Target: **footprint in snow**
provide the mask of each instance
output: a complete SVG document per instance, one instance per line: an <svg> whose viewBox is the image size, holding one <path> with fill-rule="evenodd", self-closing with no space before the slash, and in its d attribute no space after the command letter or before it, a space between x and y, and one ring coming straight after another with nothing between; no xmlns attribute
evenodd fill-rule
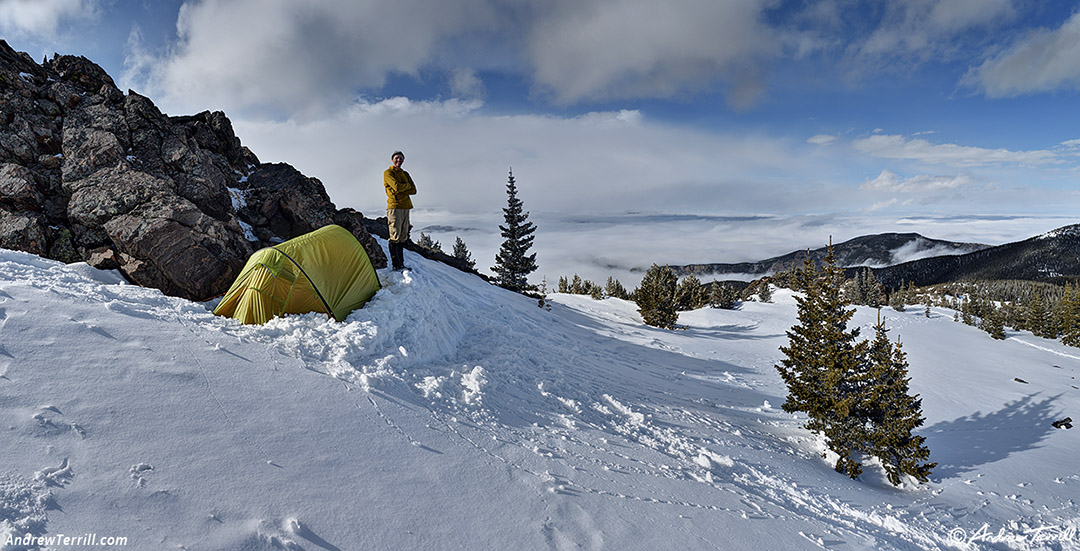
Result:
<svg viewBox="0 0 1080 551"><path fill-rule="evenodd" d="M132 479L135 480L139 487L145 487L147 484L147 477L153 470L153 466L145 463L140 463L132 466L129 470L129 474Z"/></svg>

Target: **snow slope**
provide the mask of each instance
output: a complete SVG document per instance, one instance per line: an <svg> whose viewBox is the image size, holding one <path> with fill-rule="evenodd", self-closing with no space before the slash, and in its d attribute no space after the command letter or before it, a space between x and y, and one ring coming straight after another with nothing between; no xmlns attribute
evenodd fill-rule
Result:
<svg viewBox="0 0 1080 551"><path fill-rule="evenodd" d="M739 311L701 310L682 314L683 331L665 331L643 326L632 302L555 294L553 310L407 252L411 273L379 272L385 286L368 305L340 324L318 315L290 316L256 328L213 316L205 306L122 283L116 275L0 249L0 550L88 548L55 542L19 546L19 537L127 538L127 545L95 548L222 550L490 549L1080 549L1080 469L1075 458L1080 431L1053 429L1051 421L1080 412L1080 351L1019 332L1000 342L952 320L951 312L885 312L892 334L901 336L911 364L912 388L923 396L928 444L938 465L929 484L893 488L873 466L856 482L834 472L798 419L778 409L786 393L773 367L795 316L794 299L781 289L771 304L745 303ZM876 313L861 308L855 318L868 336Z"/></svg>

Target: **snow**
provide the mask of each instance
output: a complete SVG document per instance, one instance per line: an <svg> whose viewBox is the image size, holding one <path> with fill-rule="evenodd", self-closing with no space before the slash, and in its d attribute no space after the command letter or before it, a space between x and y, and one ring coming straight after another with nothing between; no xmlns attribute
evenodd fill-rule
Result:
<svg viewBox="0 0 1080 551"><path fill-rule="evenodd" d="M786 392L774 368L796 312L791 292L777 289L771 303L747 302L737 311L705 309L681 314L682 331L643 326L632 302L555 294L552 309L407 251L410 272L379 271L384 286L367 306L340 323L316 314L283 317L256 328L211 315L207 305L165 296L80 264L65 265L20 252L0 250L0 501L0 550L22 548L16 538L60 536L126 537L130 549L270 550L289 549L1078 549L1080 469L1075 461L1079 431L1052 428L1050 422L1078 412L1080 350L1015 331L1003 342L952 320L952 311L884 312L892 336L901 338L911 366L911 387L923 397L927 444L938 463L929 483L893 488L873 463L856 482L833 471L820 440L801 428L802 419L779 410ZM877 312L861 308L853 319L869 337Z"/></svg>
<svg viewBox="0 0 1080 551"><path fill-rule="evenodd" d="M238 212L247 205L247 196L251 190L243 190L236 188L227 188L231 199L232 208L234 212ZM247 241L255 242L259 241L258 237L254 234L253 228L250 224L238 219L239 224ZM246 176L239 181L243 182L247 180Z"/></svg>

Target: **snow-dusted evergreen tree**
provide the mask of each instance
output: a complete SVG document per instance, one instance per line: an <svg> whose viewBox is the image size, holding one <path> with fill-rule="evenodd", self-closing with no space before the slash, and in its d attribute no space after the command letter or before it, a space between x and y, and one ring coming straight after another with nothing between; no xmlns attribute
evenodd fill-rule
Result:
<svg viewBox="0 0 1080 551"><path fill-rule="evenodd" d="M900 312L904 312L906 308L904 301L904 294L902 289L895 290L890 296L889 304L894 310Z"/></svg>
<svg viewBox="0 0 1080 551"><path fill-rule="evenodd" d="M739 293L732 287L726 284L715 281L712 284L709 296L710 307L722 309L734 309L739 299Z"/></svg>
<svg viewBox="0 0 1080 551"><path fill-rule="evenodd" d="M689 275L678 283L676 291L676 308L680 311L687 311L697 309L705 306L708 302L708 296L706 291L699 280L694 275Z"/></svg>
<svg viewBox="0 0 1080 551"><path fill-rule="evenodd" d="M869 444L863 451L880 459L890 482L895 485L901 484L901 475L910 475L922 482L926 482L936 463L927 462L930 454L924 444L925 438L911 433L924 423L920 397L910 395L906 356L899 341L894 345L889 341L883 321L879 319L875 329L875 338L870 345L868 355L870 382L859 413L869 421Z"/></svg>
<svg viewBox="0 0 1080 551"><path fill-rule="evenodd" d="M674 328L678 318L678 313L676 301L677 277L673 271L667 266L661 267L653 263L643 278L639 286L634 293L634 299L645 323L652 326L669 329Z"/></svg>
<svg viewBox="0 0 1080 551"><path fill-rule="evenodd" d="M1048 315L1044 300L1042 293L1035 293L1033 298L1027 309L1026 318L1027 316L1026 324L1028 329L1036 336L1045 336L1048 324Z"/></svg>
<svg viewBox="0 0 1080 551"><path fill-rule="evenodd" d="M757 295L761 303L772 303L772 290L769 283L767 281L763 281L759 287Z"/></svg>
<svg viewBox="0 0 1080 551"><path fill-rule="evenodd" d="M628 299L629 294L619 280L609 275L605 286L604 291L607 296L622 299Z"/></svg>
<svg viewBox="0 0 1080 551"><path fill-rule="evenodd" d="M855 479L861 472L861 464L852 456L867 439L864 422L856 416L860 403L860 389L866 386L866 341L858 341L859 328L848 330L846 325L856 311L846 307L847 303L841 293L843 273L835 264L835 255L830 243L822 272L808 259L797 276L803 295L796 296L799 323L788 330L789 346L779 348L786 357L776 367L790 392L782 407L787 412L805 412L809 418L805 428L825 436L828 447L839 456L835 468Z"/></svg>
<svg viewBox="0 0 1080 551"><path fill-rule="evenodd" d="M441 245L439 242L434 240L429 236L421 232L417 245L420 247L428 249L433 251L442 252Z"/></svg>
<svg viewBox="0 0 1080 551"><path fill-rule="evenodd" d="M535 225L527 221L529 214L523 210L523 202L517 198L517 188L511 169L506 188L508 199L507 207L503 209L504 213L504 225L499 226L504 240L495 258L496 265L490 269L496 274L495 281L499 286L518 292L527 291L535 288L527 282L527 276L537 269L536 254L528 254L534 239Z"/></svg>
<svg viewBox="0 0 1080 551"><path fill-rule="evenodd" d="M471 254L463 240L458 235L456 238L452 254L453 257L462 261L471 269L475 267L475 262L472 257Z"/></svg>
<svg viewBox="0 0 1080 551"><path fill-rule="evenodd" d="M880 284L870 269L866 268L864 274L863 283L865 296L865 305L876 308L882 306L884 303L882 288Z"/></svg>
<svg viewBox="0 0 1080 551"><path fill-rule="evenodd" d="M1003 340L1007 338L1004 328L1004 315L1001 308L996 308L991 303L989 311L983 322L983 329L993 338L999 340Z"/></svg>
<svg viewBox="0 0 1080 551"><path fill-rule="evenodd" d="M1061 313L1062 335L1061 339L1064 344L1075 347L1080 345L1080 294L1075 286L1071 284L1066 284L1060 306Z"/></svg>

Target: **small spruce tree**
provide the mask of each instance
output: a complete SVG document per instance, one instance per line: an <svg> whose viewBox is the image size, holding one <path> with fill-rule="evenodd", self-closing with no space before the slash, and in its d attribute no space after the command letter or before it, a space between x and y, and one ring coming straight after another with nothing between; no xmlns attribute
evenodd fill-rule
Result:
<svg viewBox="0 0 1080 551"><path fill-rule="evenodd" d="M730 310L735 308L739 298L738 292L732 286L715 281L712 284L709 296L709 303L711 307Z"/></svg>
<svg viewBox="0 0 1080 551"><path fill-rule="evenodd" d="M780 349L786 357L776 367L790 392L782 407L786 411L807 413L806 428L823 435L830 450L837 454L836 470L856 479L862 471L862 454L880 457L891 483L899 485L901 474L909 474L924 482L935 464L924 462L930 456L921 437L912 435L911 431L922 424L921 401L909 395L906 357L897 344L895 348L887 339L883 322L879 321L875 341L858 341L858 328L847 330L847 323L855 313L841 296L842 272L836 265L831 244L821 272L808 261L797 277L804 294L796 296L799 323L788 331L789 345Z"/></svg>
<svg viewBox="0 0 1080 551"><path fill-rule="evenodd" d="M863 451L880 459L890 482L894 485L899 485L903 474L912 476L921 482L926 482L931 471L937 465L927 461L930 453L924 444L925 438L911 433L920 426L924 423L919 395L910 396L906 356L898 339L895 348L887 337L884 323L880 318L875 328L875 339L870 345L868 358L870 363L869 378L870 383L862 403L867 410L865 416L870 425L868 446Z"/></svg>
<svg viewBox="0 0 1080 551"><path fill-rule="evenodd" d="M1066 284L1061 302L1061 322L1062 342L1067 345L1076 347L1080 346L1080 294L1075 286L1071 284Z"/></svg>
<svg viewBox="0 0 1080 551"><path fill-rule="evenodd" d="M569 293L574 294L585 294L585 289L584 282L580 276L575 273L573 277L569 286Z"/></svg>
<svg viewBox="0 0 1080 551"><path fill-rule="evenodd" d="M779 349L786 356L776 368L787 385L789 393L781 409L790 413L802 411L809 416L806 428L823 435L829 448L839 456L834 468L854 478L861 474L861 465L853 455L866 439L865 431L856 415L859 404L858 389L865 385L865 359L867 343L857 341L859 328L848 329L847 324L856 311L846 308L847 302L841 294L842 270L836 267L833 249L830 243L821 273L808 258L798 277L798 283L804 294L796 297L799 323L788 330L789 345Z"/></svg>
<svg viewBox="0 0 1080 551"><path fill-rule="evenodd" d="M700 282L695 276L689 275L681 280L677 285L676 294L676 306L679 311L687 311L700 308L707 304L708 300L707 294Z"/></svg>
<svg viewBox="0 0 1080 551"><path fill-rule="evenodd" d="M609 276L604 290L605 294L610 297L622 299L627 299L629 295L625 288L618 280L611 276Z"/></svg>
<svg viewBox="0 0 1080 551"><path fill-rule="evenodd" d="M434 241L431 237L421 232L419 239L417 242L417 246L433 251L442 252L441 245L438 241Z"/></svg>
<svg viewBox="0 0 1080 551"><path fill-rule="evenodd" d="M983 328L992 338L999 340L1004 340L1007 336L1004 329L1004 323L1003 314L1000 308L996 308L991 305L991 309L985 318Z"/></svg>
<svg viewBox="0 0 1080 551"><path fill-rule="evenodd" d="M652 326L668 329L674 328L678 318L678 312L676 302L677 277L668 266L663 267L653 264L646 273L639 286L634 293L634 299L645 323Z"/></svg>
<svg viewBox="0 0 1080 551"><path fill-rule="evenodd" d="M518 292L528 291L534 288L527 282L527 276L537 269L536 253L528 254L534 239L535 225L527 221L529 213L523 211L523 202L517 198L517 188L511 169L506 188L508 199L507 207L503 209L505 224L498 227L504 240L495 258L496 265L490 269L496 274L495 280L498 285L507 289Z"/></svg>
<svg viewBox="0 0 1080 551"><path fill-rule="evenodd" d="M758 297L761 303L772 303L772 291L770 285L768 281L763 281L758 290Z"/></svg>
<svg viewBox="0 0 1080 551"><path fill-rule="evenodd" d="M452 257L461 260L468 268L473 269L475 266L475 262L472 257L471 254L463 240L458 236L456 236L455 244L454 244Z"/></svg>
<svg viewBox="0 0 1080 551"><path fill-rule="evenodd" d="M906 308L904 302L904 293L900 290L895 290L890 296L889 303L890 307L899 312L904 312Z"/></svg>

